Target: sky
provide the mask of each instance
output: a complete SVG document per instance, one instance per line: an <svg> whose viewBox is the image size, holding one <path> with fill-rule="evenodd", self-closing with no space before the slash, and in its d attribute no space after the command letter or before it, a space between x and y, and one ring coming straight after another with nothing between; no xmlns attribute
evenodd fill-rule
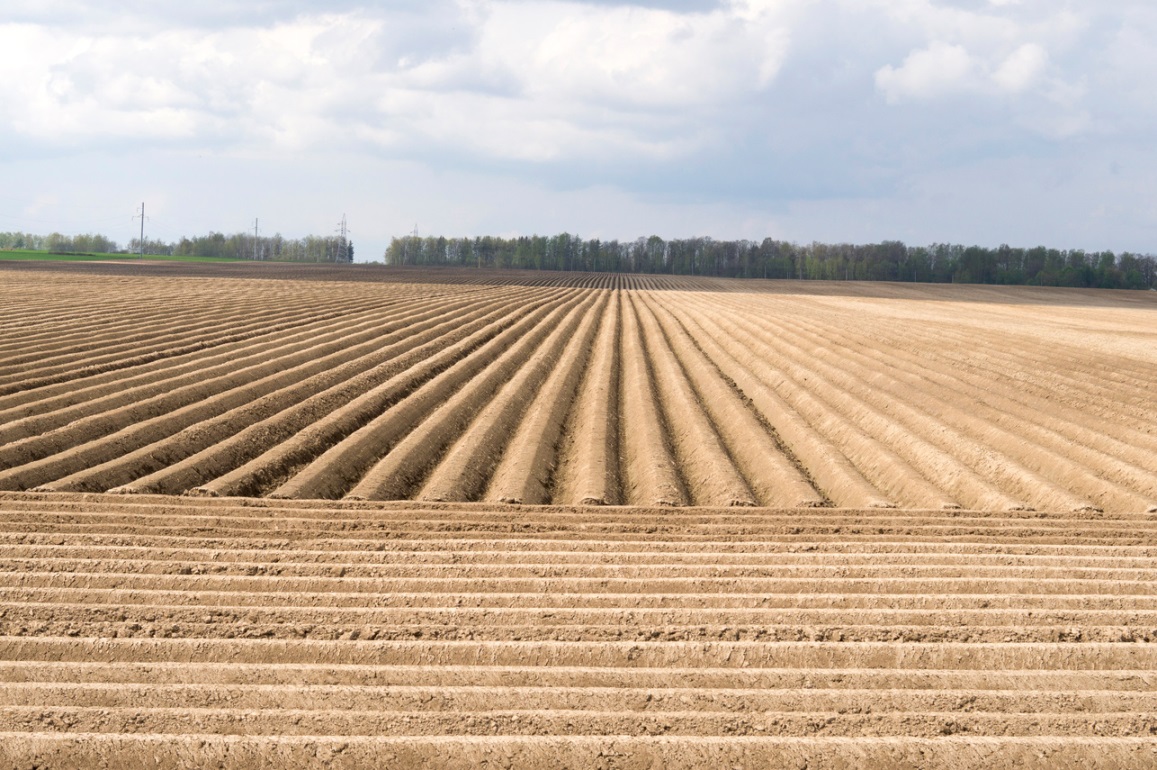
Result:
<svg viewBox="0 0 1157 770"><path fill-rule="evenodd" d="M346 215L359 261L379 259L392 236L573 234L607 239L646 236L841 242L959 243L1157 252L1157 10L1152 0L677 0L673 1L357 0L122 0L0 0L0 231L103 233L125 244L140 228L133 216L144 202L149 239L259 229L262 235L331 234Z"/></svg>

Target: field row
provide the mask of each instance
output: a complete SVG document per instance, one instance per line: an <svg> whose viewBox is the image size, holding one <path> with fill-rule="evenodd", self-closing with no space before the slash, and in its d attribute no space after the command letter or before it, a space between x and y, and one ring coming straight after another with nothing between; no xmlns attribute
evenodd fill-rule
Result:
<svg viewBox="0 0 1157 770"><path fill-rule="evenodd" d="M118 276L124 279L173 279L196 278L204 279L294 281L355 284L442 284L472 286L509 286L608 289L697 290L707 285L719 290L740 290L744 283L733 280L674 275L591 273L526 270L484 270L454 267L436 268L356 264L344 265L309 263L234 262L230 263L193 263L121 260L116 262L89 261L85 262L5 261L0 267L6 274L28 272L65 274L71 278L79 276Z"/></svg>
<svg viewBox="0 0 1157 770"><path fill-rule="evenodd" d="M237 761L255 766L469 766L486 761L513 767L596 766L613 754L617 766L883 767L991 763L1035 767L1147 767L1155 757L1149 736L1156 729L1157 531L1145 516L943 512L679 510L536 508L0 493L0 760L7 765L136 767Z"/></svg>
<svg viewBox="0 0 1157 770"><path fill-rule="evenodd" d="M12 272L2 289L0 356L0 489L323 499L585 505L714 506L1157 512L1157 303L1137 292L1035 295L1031 290L982 287L828 286L635 277L630 290L506 284L116 278L92 272Z"/></svg>

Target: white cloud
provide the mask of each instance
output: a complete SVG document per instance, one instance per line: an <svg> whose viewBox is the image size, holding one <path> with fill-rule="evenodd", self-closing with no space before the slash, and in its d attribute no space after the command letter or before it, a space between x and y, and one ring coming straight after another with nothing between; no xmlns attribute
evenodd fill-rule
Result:
<svg viewBox="0 0 1157 770"><path fill-rule="evenodd" d="M1037 83L1048 66L1049 58L1047 51L1039 45L1026 43L1013 52L996 70L992 75L992 80L1003 90L1014 93L1025 91Z"/></svg>
<svg viewBox="0 0 1157 770"><path fill-rule="evenodd" d="M1012 94L1024 92L1040 83L1049 63L1049 54L1042 46L1032 43L1022 44L1000 62L989 62L976 58L963 45L934 41L927 47L910 53L899 68L887 65L876 71L875 80L877 88L883 92L888 102L894 104L913 99L928 99L968 92L986 92L997 91Z"/></svg>
<svg viewBox="0 0 1157 770"><path fill-rule="evenodd" d="M603 8L557 3L523 3L498 6L485 26L479 52L481 59L519 77L527 96L550 101L578 100L633 109L688 107L724 102L760 89L770 81L786 53L786 35L777 29L762 30L763 19L744 20L725 12L689 15L635 7Z"/></svg>
<svg viewBox="0 0 1157 770"><path fill-rule="evenodd" d="M771 83L788 50L787 34L771 12L751 13L745 17L726 11L690 14L634 7L598 7L567 3L510 3L493 5L480 27L477 48L456 58L415 69L400 82L408 90L403 98L423 136L433 136L501 157L540 161L569 157L613 156L671 158L704 144L706 116L739 100L755 98ZM492 85L465 96L455 88L480 81Z"/></svg>
<svg viewBox="0 0 1157 770"><path fill-rule="evenodd" d="M293 150L351 137L399 149L440 141L463 151L496 157L538 161L572 155L625 153L664 157L702 143L693 114L755 96L771 84L788 50L788 37L776 11L780 3L689 13L655 9L556 2L463 2L449 21L469 30L456 46L432 51L410 50L398 38L399 16L368 11L300 17L268 27L178 28L147 36L106 34L96 38L43 25L0 27L0 36L38 38L21 52L22 76L0 84L0 98L27 106L8 126L29 137L66 142L124 136L165 138L220 137L239 145L270 142Z"/></svg>
<svg viewBox="0 0 1157 770"><path fill-rule="evenodd" d="M926 48L910 53L899 68L887 65L876 72L875 78L877 87L884 92L890 103L897 103L910 98L927 99L962 90L971 87L974 76L975 65L971 56L963 46L936 41Z"/></svg>

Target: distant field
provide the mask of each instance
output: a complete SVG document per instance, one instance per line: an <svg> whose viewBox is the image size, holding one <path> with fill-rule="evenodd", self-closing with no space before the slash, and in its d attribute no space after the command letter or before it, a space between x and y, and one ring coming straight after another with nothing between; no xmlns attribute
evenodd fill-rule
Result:
<svg viewBox="0 0 1157 770"><path fill-rule="evenodd" d="M672 506L737 506L1144 512L1157 505L1157 297L1150 293L938 285L746 281L655 276L369 270L227 265L182 268L182 277L133 276L114 264L7 272L0 294L0 489L302 498ZM242 269L270 274L386 278L380 281L254 280L228 275Z"/></svg>
<svg viewBox="0 0 1157 770"><path fill-rule="evenodd" d="M56 253L28 250L0 250L0 260L7 261L81 262L106 261L123 262L142 261L142 257L138 255L120 254L90 254ZM235 262L239 260L225 258L187 256L145 255L143 261L150 261L205 263L212 262Z"/></svg>

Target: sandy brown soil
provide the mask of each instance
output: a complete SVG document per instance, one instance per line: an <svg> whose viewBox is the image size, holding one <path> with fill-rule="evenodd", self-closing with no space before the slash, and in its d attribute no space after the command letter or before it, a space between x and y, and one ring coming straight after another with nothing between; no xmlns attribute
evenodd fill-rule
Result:
<svg viewBox="0 0 1157 770"><path fill-rule="evenodd" d="M167 278L125 265L79 265L37 270L0 267L0 489L276 497L632 504L1144 512L1157 507L1157 295L1150 293L927 285L738 281L668 277L251 265L183 265Z"/></svg>
<svg viewBox="0 0 1157 770"><path fill-rule="evenodd" d="M0 768L312 767L673 768L1154 768L1157 757L1157 294L983 287L816 283L256 265L0 265Z"/></svg>
<svg viewBox="0 0 1157 770"><path fill-rule="evenodd" d="M1157 729L1157 520L1150 516L902 511L594 508L284 501L0 492L0 767L326 766L693 767L1152 767Z"/></svg>

